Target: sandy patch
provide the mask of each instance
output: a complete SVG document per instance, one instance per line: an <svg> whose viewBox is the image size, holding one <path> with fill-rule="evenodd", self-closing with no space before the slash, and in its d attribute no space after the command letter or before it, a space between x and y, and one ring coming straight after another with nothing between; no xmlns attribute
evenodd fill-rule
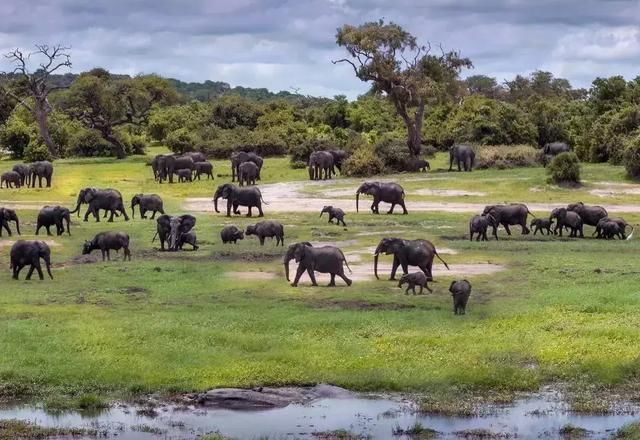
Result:
<svg viewBox="0 0 640 440"><path fill-rule="evenodd" d="M485 192L479 192L459 190L437 189L420 189L422 190L413 191L409 192L409 195L413 194L425 196L440 196L444 197L467 196L474 196L476 197L485 196L488 194Z"/></svg>
<svg viewBox="0 0 640 440"><path fill-rule="evenodd" d="M590 194L600 197L609 197L619 195L640 195L640 187L636 188L629 188L607 189L594 189L589 191Z"/></svg>
<svg viewBox="0 0 640 440"><path fill-rule="evenodd" d="M65 206L65 202L53 201L14 201L0 200L0 207L11 209L20 210L40 210L42 207L47 205L52 206L58 205Z"/></svg>
<svg viewBox="0 0 640 440"><path fill-rule="evenodd" d="M247 280L247 279L254 280L270 280L275 278L277 276L273 273L269 272L247 271L240 272L226 272L225 275L229 277L237 278Z"/></svg>
<svg viewBox="0 0 640 440"><path fill-rule="evenodd" d="M9 247L13 245L18 240L8 239L6 240L0 240L0 248ZM54 247L59 246L61 245L53 240L41 240L39 241L43 241L51 247ZM37 238L34 239L37 240Z"/></svg>
<svg viewBox="0 0 640 440"><path fill-rule="evenodd" d="M334 246L340 248L353 246L357 244L358 240L353 239L355 240L333 241L313 241L309 242L315 247L326 246Z"/></svg>
<svg viewBox="0 0 640 440"><path fill-rule="evenodd" d="M487 263L471 263L467 264L449 264L450 270L447 270L445 266L441 264L433 264L433 275L436 280L440 276L462 276L466 277L491 274L507 269L502 265ZM368 264L360 264L350 265L353 273L347 275L354 280L368 280L375 279L373 267L373 260ZM381 280L387 280L391 272L391 263L378 262L378 274ZM409 273L419 270L417 267L409 267ZM402 273L400 267L395 277L399 279Z"/></svg>

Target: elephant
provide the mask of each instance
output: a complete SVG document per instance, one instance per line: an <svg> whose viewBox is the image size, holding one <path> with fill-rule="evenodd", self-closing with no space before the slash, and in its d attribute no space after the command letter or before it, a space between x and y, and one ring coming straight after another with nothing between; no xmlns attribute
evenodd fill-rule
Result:
<svg viewBox="0 0 640 440"><path fill-rule="evenodd" d="M496 227L497 223L494 217L490 214L484 215L476 215L470 220L469 225L469 238L472 242L474 233L477 233L476 241L488 241L487 234L487 230L489 226Z"/></svg>
<svg viewBox="0 0 640 440"><path fill-rule="evenodd" d="M623 240L625 236L624 233L624 228L618 223L612 220L606 221L600 224L600 237L608 240L613 239L614 240L616 236Z"/></svg>
<svg viewBox="0 0 640 440"><path fill-rule="evenodd" d="M450 163L449 171L452 171L454 160L457 165L458 171L461 171L461 163L464 170L465 171L471 172L473 168L475 161L475 152L472 146L463 144L458 144L450 147L449 151L449 155Z"/></svg>
<svg viewBox="0 0 640 440"><path fill-rule="evenodd" d="M189 231L191 232L182 233L179 238L178 241L178 249L183 250L184 243L185 244L190 244L192 247L192 251L196 251L200 248L197 244L197 236L194 231Z"/></svg>
<svg viewBox="0 0 640 440"><path fill-rule="evenodd" d="M310 180L326 180L331 178L334 171L334 157L329 151L314 151L310 156L308 162L308 171Z"/></svg>
<svg viewBox="0 0 640 440"><path fill-rule="evenodd" d="M597 226L598 222L603 218L608 217L608 212L604 207L598 206L593 206L585 205L582 201L577 203L567 205L567 210L575 212L580 216L582 220L585 225L593 226Z"/></svg>
<svg viewBox="0 0 640 440"><path fill-rule="evenodd" d="M117 190L111 189L84 188L79 191L78 195L76 208L70 212L79 214L80 205L86 203L89 205L84 217L84 221L88 221L89 214L93 214L97 222L100 222L99 212L101 209L110 212L110 217L108 222L112 222L115 215L119 212L123 214L126 222L129 218L124 207L123 199L121 193Z"/></svg>
<svg viewBox="0 0 640 440"><path fill-rule="evenodd" d="M256 235L259 239L261 245L264 245L265 238L276 238L276 247L279 244L284 247L284 227L281 223L274 221L263 221L257 223L254 225L248 225L245 232L246 236Z"/></svg>
<svg viewBox="0 0 640 440"><path fill-rule="evenodd" d="M14 171L8 171L1 174L0 177L0 189L4 184L7 189L10 188L21 188L22 177L18 172Z"/></svg>
<svg viewBox="0 0 640 440"><path fill-rule="evenodd" d="M416 295L415 287L419 285L420 289L419 294L421 295L423 292L423 288L426 288L431 294L433 290L428 287L428 283L427 276L422 272L413 272L415 273L406 274L402 276L397 287L402 288L403 284L408 284L404 294L409 294L409 290L412 290L413 294Z"/></svg>
<svg viewBox="0 0 640 440"><path fill-rule="evenodd" d="M412 158L407 161L406 166L406 171L413 172L420 172L418 171L426 172L430 170L430 166L429 162L423 159L417 158Z"/></svg>
<svg viewBox="0 0 640 440"><path fill-rule="evenodd" d="M238 170L238 181L240 186L249 185L255 185L259 171L258 166L254 163L250 161L243 163L239 165Z"/></svg>
<svg viewBox="0 0 640 440"><path fill-rule="evenodd" d="M21 179L21 186L29 187L31 180L31 167L26 164L17 164L13 166L12 170L20 175Z"/></svg>
<svg viewBox="0 0 640 440"><path fill-rule="evenodd" d="M195 163L203 162L207 162L207 158L204 153L200 152L186 152L182 154L182 157L191 157L191 158L194 162Z"/></svg>
<svg viewBox="0 0 640 440"><path fill-rule="evenodd" d="M292 287L297 287L300 278L306 270L314 286L318 286L314 272L329 273L331 277L329 287L335 287L335 276L337 275L343 279L348 286L351 286L352 280L345 275L343 263L352 273L344 254L339 248L332 246L313 247L309 242L301 242L290 245L285 255L283 260L286 278L289 282L289 263L292 258L299 263L294 280L291 284Z"/></svg>
<svg viewBox="0 0 640 440"><path fill-rule="evenodd" d="M183 156L166 155L160 158L158 162L159 172L159 180L162 184L163 181L168 179L169 183L173 183L173 177L177 172L179 170L187 169L192 173L195 167L193 158L187 155Z"/></svg>
<svg viewBox="0 0 640 440"><path fill-rule="evenodd" d="M498 225L502 225L505 229L508 235L511 235L509 225L520 225L522 228L522 234L525 235L531 233L527 225L527 218L528 214L532 214L526 205L517 203L510 203L512 204L500 205L490 205L486 206L482 214L485 215L490 214L495 218L496 223L493 227L493 234L497 240L498 239L497 232Z"/></svg>
<svg viewBox="0 0 640 440"><path fill-rule="evenodd" d="M328 213L329 218L328 223L333 223L333 218L337 219L336 224L337 226L341 223L346 228L346 223L344 222L344 218L345 214L343 210L339 208L335 208L332 206L324 206L320 214L321 218L324 212Z"/></svg>
<svg viewBox="0 0 640 440"><path fill-rule="evenodd" d="M562 238L563 229L565 227L571 230L570 237L577 237L579 232L579 237L583 238L583 220L576 212L567 210L566 208L557 208L552 210L549 220L557 219L556 226L554 230L554 236L559 229L559 234Z"/></svg>
<svg viewBox="0 0 640 440"><path fill-rule="evenodd" d="M194 162L195 172L195 176L199 181L202 175L207 175L207 180L211 179L214 180L213 170L213 166L210 162L206 161L200 162Z"/></svg>
<svg viewBox="0 0 640 440"><path fill-rule="evenodd" d="M261 180L261 171L263 164L263 158L255 153L250 152L239 151L232 153L231 157L232 179L233 183L239 176L239 170L238 168L242 163L250 161L254 163L258 166L258 170L257 181Z"/></svg>
<svg viewBox="0 0 640 440"><path fill-rule="evenodd" d="M155 194L143 195L145 194L137 194L132 197L131 202L132 218L136 217L135 216L135 206L139 205L140 215L142 219L146 219L146 212L152 212L151 219L154 219L157 212L161 214L165 214L163 207L163 201L159 195Z"/></svg>
<svg viewBox="0 0 640 440"><path fill-rule="evenodd" d="M175 171L175 172L178 177L178 181L179 183L188 182L192 182L192 178L193 174L192 175L192 170L188 169L179 169Z"/></svg>
<svg viewBox="0 0 640 440"><path fill-rule="evenodd" d="M110 250L115 250L116 252L123 248L124 254L123 261L127 261L127 257L131 262L131 253L129 247L130 239L128 234L124 232L100 232L90 241L85 241L83 248L82 255L89 255L93 250L100 249L102 256L102 260L105 261L105 258L110 261Z"/></svg>
<svg viewBox="0 0 640 440"><path fill-rule="evenodd" d="M65 227L63 222L66 222L66 230L69 236L71 235L70 230L70 212L68 208L59 206L44 206L40 211L38 215L35 235L39 235L39 231L43 227L47 230L47 235L51 235L50 227L54 225L56 226L56 234L59 236L65 232Z"/></svg>
<svg viewBox="0 0 640 440"><path fill-rule="evenodd" d="M545 144L542 150L544 155L556 156L557 155L564 152L568 152L572 151L568 144L561 142L554 142Z"/></svg>
<svg viewBox="0 0 640 440"><path fill-rule="evenodd" d="M378 272L378 259L380 254L394 255L392 270L389 280L395 280L396 271L400 265L404 274L408 274L408 266L416 266L420 268L427 277L427 281L433 281L432 268L434 256L438 258L445 266L449 271L449 266L438 254L435 247L430 241L421 239L415 240L406 240L399 238L383 238L379 243L374 253L374 272L377 279L379 279Z"/></svg>
<svg viewBox="0 0 640 440"><path fill-rule="evenodd" d="M214 203L215 211L219 213L218 206L218 199L222 198L227 200L227 217L230 217L232 206L234 214L239 214L238 206L247 206L248 208L247 218L252 216L252 208L255 207L259 210L259 217L263 217L264 215L262 208L263 199L260 191L257 187L245 188L240 188L232 184L227 183L219 186L214 195Z"/></svg>
<svg viewBox="0 0 640 440"><path fill-rule="evenodd" d="M386 213L392 214L394 209L397 204L403 208L403 214L408 214L404 201L405 195L404 189L400 185L395 183L373 182L364 182L358 189L356 193L356 210L359 211L359 196L361 193L373 196L373 202L371 206L371 211L375 214L379 214L379 211L378 207L380 202L390 203L392 208Z"/></svg>
<svg viewBox="0 0 640 440"><path fill-rule="evenodd" d="M530 224L530 228L534 230L533 234L534 236L540 231L542 235L545 235L544 232L546 229L547 235L551 235L551 228L553 225L553 220L540 218L534 218Z"/></svg>
<svg viewBox="0 0 640 440"><path fill-rule="evenodd" d="M169 252L170 251L177 251L179 248L179 240L182 235L191 231L196 223L196 218L191 215L171 216L167 214L163 214L156 219L157 225L157 231L153 238L152 242L155 241L156 236L160 239L161 251L165 251L165 242L167 242Z"/></svg>
<svg viewBox="0 0 640 440"><path fill-rule="evenodd" d="M164 172L165 162L167 155L159 155L155 155L151 163L154 176L154 180L158 181L162 181L161 178Z"/></svg>
<svg viewBox="0 0 640 440"><path fill-rule="evenodd" d="M235 245L237 242L237 240L244 240L244 232L236 227L232 225L233 226L227 226L223 228L220 234L222 242L226 244L233 242Z"/></svg>
<svg viewBox="0 0 640 440"><path fill-rule="evenodd" d="M631 226L631 232L630 237L633 233L634 227L629 224L622 218L613 218L605 217L600 219L592 236L597 234L597 238L603 238L603 232L602 230L605 223L609 222L613 222L618 224L621 230L619 236L622 240L627 238L626 233L626 227Z"/></svg>
<svg viewBox="0 0 640 440"><path fill-rule="evenodd" d="M19 221L18 217L15 210L7 208L0 207L0 237L2 237L2 233L3 229L7 231L8 235L11 236L12 232L9 226L8 222L11 221L15 222L17 234L21 236Z"/></svg>
<svg viewBox="0 0 640 440"><path fill-rule="evenodd" d="M454 315L464 315L466 312L466 307L471 291L471 284L466 279L458 281L453 281L450 285L449 291L451 292L453 299L453 305Z"/></svg>
<svg viewBox="0 0 640 440"><path fill-rule="evenodd" d="M29 165L31 170L31 186L35 188L36 180L35 180L37 176L38 180L39 188L42 188L42 179L44 178L46 182L46 187L51 187L53 171L53 164L48 161L37 161L39 162L34 162Z"/></svg>
<svg viewBox="0 0 640 440"><path fill-rule="evenodd" d="M37 270L40 280L44 280L40 259L44 260L48 274L52 280L53 278L51 271L51 254L49 246L43 241L36 241L18 240L12 247L10 253L10 267L13 271L13 279L18 280L20 271L27 265L31 266L25 280L30 280L34 270Z"/></svg>
<svg viewBox="0 0 640 440"><path fill-rule="evenodd" d="M342 174L342 165L344 161L345 160L349 157L349 153L347 151L343 150L329 150L328 152L333 156L334 168L337 168ZM333 174L336 174L335 170L336 169L332 170Z"/></svg>

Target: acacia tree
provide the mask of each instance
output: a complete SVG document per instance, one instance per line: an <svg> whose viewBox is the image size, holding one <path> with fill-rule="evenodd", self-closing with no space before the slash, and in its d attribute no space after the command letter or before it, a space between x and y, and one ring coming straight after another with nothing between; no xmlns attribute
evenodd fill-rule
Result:
<svg viewBox="0 0 640 440"><path fill-rule="evenodd" d="M372 92L383 94L392 102L399 116L404 120L408 133L407 144L411 155L419 155L422 141L421 132L426 104L435 104L454 94L458 86L457 78L462 68L472 67L470 60L463 58L456 51L445 52L440 48L440 54L432 54L430 45L420 46L415 37L393 22L387 24L381 20L377 22L369 22L359 26L345 25L337 30L336 43L346 49L350 57L332 61L334 63L347 63L352 66L355 74L360 80L372 83Z"/></svg>
<svg viewBox="0 0 640 440"><path fill-rule="evenodd" d="M61 68L71 68L70 55L67 51L71 48L60 46L36 45L36 51L30 53L25 56L21 50L16 49L4 55L14 65L13 76L17 76L17 82L13 88L3 86L4 93L16 100L17 104L26 108L33 116L37 124L41 138L47 147L52 157L58 157L58 150L50 134L48 126L48 117L52 109L48 99L51 92L65 87L51 86L48 82L49 76ZM30 72L28 62L33 55L43 59L36 71Z"/></svg>

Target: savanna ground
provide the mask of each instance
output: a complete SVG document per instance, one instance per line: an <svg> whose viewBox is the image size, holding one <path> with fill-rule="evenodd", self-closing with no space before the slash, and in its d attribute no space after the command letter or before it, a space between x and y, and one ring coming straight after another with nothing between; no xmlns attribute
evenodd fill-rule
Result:
<svg viewBox="0 0 640 440"><path fill-rule="evenodd" d="M71 237L46 237L52 244L55 280L12 281L9 266L10 237L0 240L0 399L38 399L52 406L75 406L96 396L102 399L129 398L146 392L177 393L227 387L329 383L356 390L413 392L428 396L425 409L454 412L457 399L467 394L488 393L510 396L519 391L537 391L543 384L560 384L570 390L576 410L605 410L595 395L615 390L632 399L640 396L640 313L640 240L618 241L521 236L517 226L509 239L502 230L499 242L468 242L468 219L477 204L514 201L530 203L536 215L548 215L542 208L581 200L606 206L624 205L620 213L630 223L640 223L640 209L635 205L640 187L626 182L622 167L584 164L582 189L562 189L547 185L543 168L446 173L444 154L431 161L433 173L384 176L404 184L410 215L373 215L367 210L371 199L363 196L359 215L352 211L357 180L341 179L325 184L306 183L306 170L291 170L285 158L266 159L261 185L278 182L301 181L296 187L303 196L324 198L339 197L333 204L349 210L346 230L318 218L319 210L295 212L300 202L290 197L290 212L265 210L266 218L283 222L287 245L297 241L338 242L353 266L372 272L372 249L383 236L432 239L454 271L449 272L436 265L433 295L405 296L396 283L359 276L352 287L312 288L306 275L298 289L288 286L281 261L284 250L269 240L263 248L253 236L235 245L222 245L218 234L223 224L243 226L257 221L241 217L227 219L222 213L196 212L199 252L160 253L152 240L156 221L136 219L126 223L119 217L114 223L74 220ZM108 159L56 161L52 189L0 190L0 206L18 206L24 240L33 238L37 209L46 202L73 206L79 187L115 187L123 193L126 204L134 193L159 193L169 214L183 214L186 198L211 198L216 185L229 180L228 162L214 161L216 180L172 185L155 183L146 156L119 161ZM83 241L104 230L124 230L131 235L133 261L91 262L79 258ZM469 278L473 289L466 316L454 316L448 288L451 279ZM413 202L465 204L461 209L412 210ZM488 263L505 267L490 274L472 270ZM266 187L265 199L278 206L276 187ZM0 170L10 168L12 161L0 161Z"/></svg>

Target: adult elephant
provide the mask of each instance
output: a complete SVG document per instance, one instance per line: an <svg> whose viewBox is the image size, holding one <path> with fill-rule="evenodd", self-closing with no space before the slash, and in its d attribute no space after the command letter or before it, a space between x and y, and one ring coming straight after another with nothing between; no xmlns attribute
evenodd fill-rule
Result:
<svg viewBox="0 0 640 440"><path fill-rule="evenodd" d="M567 210L575 212L580 216L584 224L592 226L597 226L598 222L603 218L608 217L608 212L604 207L600 206L593 206L585 205L582 201L577 203L567 205Z"/></svg>
<svg viewBox="0 0 640 440"><path fill-rule="evenodd" d="M161 183L166 180L173 184L174 173L175 174L177 170L184 169L189 169L192 173L195 168L195 163L191 156L180 156L168 155L161 159L160 162L161 168L159 180Z"/></svg>
<svg viewBox="0 0 640 440"><path fill-rule="evenodd" d="M495 220L493 227L493 234L497 241L498 237L497 232L498 225L502 225L505 229L508 235L511 235L509 225L520 225L522 229L522 234L525 235L531 233L527 225L527 217L529 214L533 215L525 204L513 203L512 204L500 205L492 205L486 206L482 214L483 215L491 215Z"/></svg>
<svg viewBox="0 0 640 440"><path fill-rule="evenodd" d="M49 276L53 279L51 271L50 248L44 241L32 241L20 240L13 244L10 253L10 267L13 271L13 279L19 279L19 272L27 265L31 266L26 278L29 281L34 270L37 270L40 280L44 279L40 261L41 259L45 261L46 268Z"/></svg>
<svg viewBox="0 0 640 440"><path fill-rule="evenodd" d="M561 153L571 151L569 145L563 142L554 142L545 144L542 150L545 155L555 156Z"/></svg>
<svg viewBox="0 0 640 440"><path fill-rule="evenodd" d="M336 275L342 278L349 287L353 282L344 274L344 264L351 271L344 254L339 248L332 246L313 247L309 242L303 242L290 245L284 259L284 265L287 281L289 281L289 263L293 258L299 264L296 273L292 286L297 287L300 278L306 270L312 282L312 286L317 286L317 284L314 272L329 273L331 277L330 283L327 285L334 288Z"/></svg>
<svg viewBox="0 0 640 440"><path fill-rule="evenodd" d="M34 234L39 235L39 231L43 226L46 230L48 235L51 235L50 226L56 226L56 234L59 236L65 232L65 227L64 223L66 222L66 231L70 237L70 211L68 208L59 206L44 206L40 211L37 218L36 233Z"/></svg>
<svg viewBox="0 0 640 440"><path fill-rule="evenodd" d="M449 269L448 264L439 256L434 245L430 241L421 239L415 240L406 240L399 238L383 238L379 243L374 253L374 272L377 279L379 279L378 272L378 259L380 254L390 255L394 256L391 274L389 280L395 280L396 271L400 265L404 274L408 274L408 266L416 266L420 268L427 277L427 281L433 281L432 270L434 256L436 257Z"/></svg>
<svg viewBox="0 0 640 440"><path fill-rule="evenodd" d="M137 194L132 197L131 202L132 218L136 217L135 216L135 207L139 205L140 215L142 219L146 219L146 212L152 212L151 219L154 219L157 212L161 214L165 214L163 207L163 201L159 195L155 194L151 194L147 195L143 194Z"/></svg>
<svg viewBox="0 0 640 440"><path fill-rule="evenodd" d="M108 222L112 222L115 215L119 212L123 214L126 222L129 218L124 207L123 199L121 194L118 190L109 189L85 188L80 190L78 195L76 208L70 212L79 214L80 205L85 203L89 205L84 217L84 221L88 221L89 214L93 214L97 222L99 222L99 210L105 210L111 213Z"/></svg>
<svg viewBox="0 0 640 440"><path fill-rule="evenodd" d="M251 161L247 161L239 165L238 170L238 181L240 186L249 185L255 185L258 176L259 170L257 165Z"/></svg>
<svg viewBox="0 0 640 440"><path fill-rule="evenodd" d="M475 152L472 146L463 144L452 145L449 150L450 164L449 171L452 171L454 160L457 165L458 171L462 171L462 167L466 171L472 171L475 161Z"/></svg>
<svg viewBox="0 0 640 440"><path fill-rule="evenodd" d="M22 180L20 174L14 171L8 171L0 174L0 189L4 185L7 189L12 188L19 188L22 186L21 183Z"/></svg>
<svg viewBox="0 0 640 440"><path fill-rule="evenodd" d="M31 186L35 188L36 180L35 180L37 176L38 180L38 184L41 189L42 187L42 179L45 179L46 183L46 187L51 187L53 171L53 164L48 161L38 161L30 164L31 174Z"/></svg>
<svg viewBox="0 0 640 440"><path fill-rule="evenodd" d="M310 180L330 179L334 171L334 157L329 151L316 151L310 154L308 165L308 171Z"/></svg>
<svg viewBox="0 0 640 440"><path fill-rule="evenodd" d="M12 170L20 175L21 182L21 186L29 187L31 180L31 167L27 164L17 164L13 166Z"/></svg>
<svg viewBox="0 0 640 440"><path fill-rule="evenodd" d="M364 182L358 189L356 193L356 208L359 213L359 194L365 194L373 196L373 201L371 207L371 211L375 214L379 214L379 202L391 203L391 209L386 213L392 214L396 205L400 205L403 209L403 214L408 214L404 201L405 195L404 189L398 184L394 183L368 182Z"/></svg>
<svg viewBox="0 0 640 440"><path fill-rule="evenodd" d="M227 200L227 217L230 217L232 206L234 214L241 214L238 210L239 205L248 207L248 212L247 217L252 217L252 208L255 207L259 210L259 217L263 217L262 202L266 203L262 198L260 190L256 187L238 187L232 184L227 183L219 186L216 191L213 198L215 211L219 213L218 206L218 199L222 198Z"/></svg>
<svg viewBox="0 0 640 440"><path fill-rule="evenodd" d="M152 160L151 165L153 172L154 176L154 180L160 181L162 176L164 172L165 160L168 155L156 155Z"/></svg>
<svg viewBox="0 0 640 440"><path fill-rule="evenodd" d="M557 219L556 225L554 231L554 236L559 229L559 234L562 238L563 230L565 227L570 230L570 237L578 237L583 238L583 221L579 215L575 211L570 211L565 208L556 208L552 210L549 219L551 221Z"/></svg>
<svg viewBox="0 0 640 440"><path fill-rule="evenodd" d="M0 237L2 237L2 233L3 229L7 231L8 235L11 236L12 232L9 226L8 222L12 220L15 224L18 235L21 235L20 230L19 220L15 210L7 208L0 207Z"/></svg>
<svg viewBox="0 0 640 440"><path fill-rule="evenodd" d="M205 162L207 161L207 157L201 152L186 152L181 156L186 157L191 157L194 162L194 163L201 162Z"/></svg>
<svg viewBox="0 0 640 440"><path fill-rule="evenodd" d="M261 171L264 161L262 157L252 152L239 151L232 153L230 160L231 160L232 178L232 182L236 181L237 177L239 180L239 166L243 163L248 162L252 162L257 165L258 171L257 180L261 180Z"/></svg>
<svg viewBox="0 0 640 440"><path fill-rule="evenodd" d="M347 151L343 150L329 150L328 152L333 156L334 166L334 168L337 168L342 174L342 165L345 160L349 157L349 153ZM336 174L335 170L336 169L332 170L333 174Z"/></svg>
<svg viewBox="0 0 640 440"><path fill-rule="evenodd" d="M157 231L153 238L152 242L155 241L156 236L159 238L161 246L161 251L165 251L165 241L167 244L169 251L177 251L180 245L180 237L184 234L188 233L192 230L196 223L196 218L191 215L172 216L164 214L157 218Z"/></svg>

